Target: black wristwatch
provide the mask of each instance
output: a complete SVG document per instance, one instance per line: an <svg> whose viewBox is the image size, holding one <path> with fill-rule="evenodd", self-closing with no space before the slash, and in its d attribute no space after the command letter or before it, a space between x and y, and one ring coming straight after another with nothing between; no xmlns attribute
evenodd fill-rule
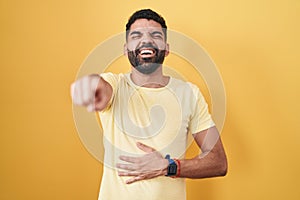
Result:
<svg viewBox="0 0 300 200"><path fill-rule="evenodd" d="M169 163L167 170L167 175L165 176L175 176L177 173L177 166L176 162L172 159L171 159L169 154L168 153L165 157L165 159L168 159Z"/></svg>

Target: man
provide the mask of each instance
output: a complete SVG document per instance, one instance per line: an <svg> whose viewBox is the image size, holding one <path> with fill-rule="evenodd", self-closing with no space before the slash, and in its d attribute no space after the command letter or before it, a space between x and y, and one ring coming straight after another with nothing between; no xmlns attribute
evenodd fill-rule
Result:
<svg viewBox="0 0 300 200"><path fill-rule="evenodd" d="M123 48L132 66L131 74L118 74L106 73L89 75L78 80L72 85L72 94L73 102L77 105L86 106L89 111L98 111L103 128L105 153L104 164L104 170L101 185L99 200L140 199L161 199L165 200L174 199L186 199L184 178L202 178L224 176L227 171L227 160L219 134L208 111L207 105L200 91L195 85L163 75L162 64L169 51L169 46L167 42L167 27L163 18L155 12L149 9L136 11L130 18L126 26L126 43ZM187 147L187 137L190 132L203 153L192 159L185 159L184 154Z"/></svg>

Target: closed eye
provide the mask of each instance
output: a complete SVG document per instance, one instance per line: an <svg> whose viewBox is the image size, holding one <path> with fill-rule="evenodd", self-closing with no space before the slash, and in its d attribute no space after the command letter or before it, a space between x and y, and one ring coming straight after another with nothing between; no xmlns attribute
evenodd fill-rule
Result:
<svg viewBox="0 0 300 200"><path fill-rule="evenodd" d="M134 31L130 33L130 37L133 39L137 39L141 37L142 35L142 33L138 31Z"/></svg>
<svg viewBox="0 0 300 200"><path fill-rule="evenodd" d="M158 31L155 31L151 33L151 34L153 38L162 39L163 38L163 34L162 33Z"/></svg>

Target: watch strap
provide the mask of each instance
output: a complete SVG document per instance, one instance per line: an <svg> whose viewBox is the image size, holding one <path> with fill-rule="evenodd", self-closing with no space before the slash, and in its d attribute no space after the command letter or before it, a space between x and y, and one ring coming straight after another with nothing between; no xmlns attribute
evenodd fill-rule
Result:
<svg viewBox="0 0 300 200"><path fill-rule="evenodd" d="M165 176L176 176L177 172L177 165L175 161L176 160L171 159L169 154L167 154L165 158L166 159L168 160L169 164L167 170L167 175Z"/></svg>

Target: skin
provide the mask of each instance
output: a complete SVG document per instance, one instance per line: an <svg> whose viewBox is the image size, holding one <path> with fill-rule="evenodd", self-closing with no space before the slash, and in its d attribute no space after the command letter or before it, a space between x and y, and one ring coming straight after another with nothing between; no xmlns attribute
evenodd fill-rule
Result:
<svg viewBox="0 0 300 200"><path fill-rule="evenodd" d="M197 133L193 134L195 140L202 153L192 159L180 159L180 177L185 178L206 178L226 175L227 171L227 160L221 139L218 131L215 126ZM128 184L143 180L150 179L167 174L168 160L163 157L160 153L153 148L142 143L138 142L137 147L146 153L141 157L120 156L120 160L125 161L126 164L117 163L118 175L130 177L126 182ZM72 97L74 104L86 107L90 111L100 111L105 109L112 96L112 87L98 75L89 75L78 80L71 85ZM169 45L167 44L160 24L152 20L142 19L137 19L131 26L127 42L124 46L124 53L128 56L128 51L132 51L144 43L150 43L165 51L167 56L169 52ZM149 74L144 74L137 70L132 65L131 77L132 81L137 85L150 88L157 88L162 87L168 84L170 77L162 75L162 64L155 71ZM160 32L163 34L157 33L157 38L153 32Z"/></svg>
<svg viewBox="0 0 300 200"><path fill-rule="evenodd" d="M163 33L162 28L160 24L152 20L143 19L139 19L134 22L131 26L127 40L127 42L124 46L124 54L128 57L128 52L133 50L140 45L150 43L154 45L158 48L162 50L166 50L166 57L169 53L169 44L166 43L164 34ZM153 73L149 74L144 74L140 72L133 67L131 67L132 71L131 72L131 78L134 83L140 86L152 88L162 87L166 85L169 81L170 77L163 75L162 68L162 64ZM138 32L141 34L139 35L133 33ZM150 35L154 32L156 35ZM156 33L157 32L162 33L160 34ZM158 37L159 34L162 37Z"/></svg>

